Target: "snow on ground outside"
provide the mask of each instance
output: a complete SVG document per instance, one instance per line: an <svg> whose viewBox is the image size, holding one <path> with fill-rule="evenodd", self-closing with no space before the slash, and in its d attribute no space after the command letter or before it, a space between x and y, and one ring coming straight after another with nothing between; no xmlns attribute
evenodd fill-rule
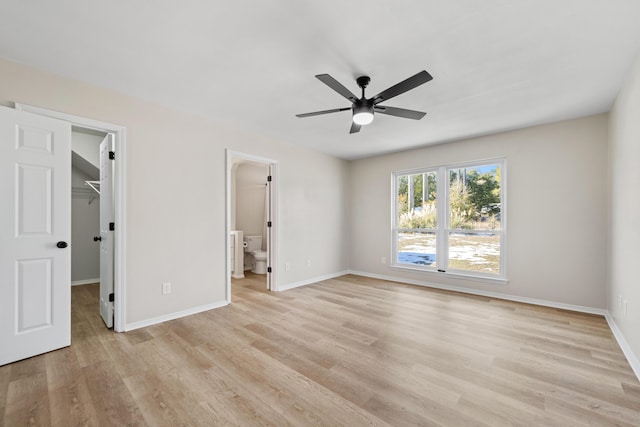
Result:
<svg viewBox="0 0 640 427"><path fill-rule="evenodd" d="M495 263L495 257L499 257L500 253L500 244L499 237L495 236L482 236L483 238L479 236L458 234L452 234L451 238L449 251L451 260L456 260L466 262L472 265L483 265ZM429 234L425 235L405 234L401 234L399 241L398 262L419 265L430 265L434 263L436 258L435 241L435 236Z"/></svg>

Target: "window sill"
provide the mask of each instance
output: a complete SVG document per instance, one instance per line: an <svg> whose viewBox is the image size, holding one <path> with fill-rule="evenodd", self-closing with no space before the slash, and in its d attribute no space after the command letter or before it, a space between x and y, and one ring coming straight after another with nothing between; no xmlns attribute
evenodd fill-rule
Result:
<svg viewBox="0 0 640 427"><path fill-rule="evenodd" d="M508 279L502 278L482 276L455 272L442 272L435 270L428 270L421 268L397 264L393 264L389 267L394 270L418 272L435 277L458 279L475 282L487 283L501 285L508 285Z"/></svg>

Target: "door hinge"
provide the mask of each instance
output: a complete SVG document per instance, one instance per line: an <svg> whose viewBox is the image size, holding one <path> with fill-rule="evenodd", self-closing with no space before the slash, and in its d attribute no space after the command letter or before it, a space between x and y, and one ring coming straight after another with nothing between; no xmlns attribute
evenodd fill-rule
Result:
<svg viewBox="0 0 640 427"><path fill-rule="evenodd" d="M114 293L110 293L109 296L109 302L114 302Z"/></svg>
<svg viewBox="0 0 640 427"><path fill-rule="evenodd" d="M272 222L270 221L267 222L267 227L272 227Z"/></svg>
<svg viewBox="0 0 640 427"><path fill-rule="evenodd" d="M272 176L268 176L267 179L268 182L271 182L272 180Z"/></svg>
<svg viewBox="0 0 640 427"><path fill-rule="evenodd" d="M110 222L109 225L109 229L110 231L114 231L115 229L115 224L114 222Z"/></svg>
<svg viewBox="0 0 640 427"><path fill-rule="evenodd" d="M115 152L113 151L109 151L108 155L110 160L115 160Z"/></svg>
<svg viewBox="0 0 640 427"><path fill-rule="evenodd" d="M268 267L267 270L268 273L272 273L272 267Z"/></svg>

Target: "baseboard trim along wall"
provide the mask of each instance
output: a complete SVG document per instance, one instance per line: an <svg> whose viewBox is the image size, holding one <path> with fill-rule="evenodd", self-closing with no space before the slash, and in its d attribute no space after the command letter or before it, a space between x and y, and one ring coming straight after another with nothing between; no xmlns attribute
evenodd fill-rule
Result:
<svg viewBox="0 0 640 427"><path fill-rule="evenodd" d="M90 284L100 283L100 278L95 278L93 279L86 279L82 280L74 281L71 282L71 286L83 285Z"/></svg>
<svg viewBox="0 0 640 427"><path fill-rule="evenodd" d="M129 323L125 325L125 332L133 330L176 319L191 315L225 306L229 304L229 301L225 300L210 304L204 305L181 311L175 312L149 319L137 322Z"/></svg>
<svg viewBox="0 0 640 427"><path fill-rule="evenodd" d="M453 291L482 296L492 297L511 301L568 310L590 314L595 314L604 316L607 321L612 332L637 378L640 380L640 363L607 310L589 307L567 304L544 300L516 296L493 292L483 291L467 288L450 286L408 279L401 279L396 277L351 270L349 274L372 278L433 288Z"/></svg>
<svg viewBox="0 0 640 427"><path fill-rule="evenodd" d="M530 304L574 311L605 316L608 310L589 307L568 304L545 300L522 297L495 292L485 291L462 287L443 285L430 282L406 279L390 276L357 271L350 271L349 274L384 280L392 281L414 285L459 292L481 296L492 297L517 302L528 303Z"/></svg>
<svg viewBox="0 0 640 427"><path fill-rule="evenodd" d="M636 376L640 381L640 361L633 352L619 329L612 316L608 312L605 317L616 339Z"/></svg>
<svg viewBox="0 0 640 427"><path fill-rule="evenodd" d="M275 291L284 291L303 286L331 279L345 275L351 273L348 271L343 271L341 272L333 273L328 275L320 276L315 277L298 282L293 283L280 286Z"/></svg>

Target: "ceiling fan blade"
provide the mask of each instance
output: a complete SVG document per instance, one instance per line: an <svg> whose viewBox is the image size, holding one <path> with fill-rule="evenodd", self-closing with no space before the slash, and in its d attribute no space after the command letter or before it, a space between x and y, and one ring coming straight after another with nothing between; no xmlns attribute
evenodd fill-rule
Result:
<svg viewBox="0 0 640 427"><path fill-rule="evenodd" d="M419 120L427 114L427 113L418 111L400 108L383 106L375 106L374 108L375 112L383 114L405 118Z"/></svg>
<svg viewBox="0 0 640 427"><path fill-rule="evenodd" d="M359 125L354 122L353 121L351 126L350 133L351 134L356 133L360 131L361 129L361 125Z"/></svg>
<svg viewBox="0 0 640 427"><path fill-rule="evenodd" d="M357 96L328 74L320 74L315 76L317 78L338 93L353 103L358 100Z"/></svg>
<svg viewBox="0 0 640 427"><path fill-rule="evenodd" d="M433 79L433 78L428 72L423 70L411 77L379 93L372 98L373 104L377 104L392 98L408 91Z"/></svg>
<svg viewBox="0 0 640 427"><path fill-rule="evenodd" d="M351 110L351 107L343 107L345 108L340 108L328 110L299 114L296 114L296 117L302 118L307 117L332 113L344 111Z"/></svg>

